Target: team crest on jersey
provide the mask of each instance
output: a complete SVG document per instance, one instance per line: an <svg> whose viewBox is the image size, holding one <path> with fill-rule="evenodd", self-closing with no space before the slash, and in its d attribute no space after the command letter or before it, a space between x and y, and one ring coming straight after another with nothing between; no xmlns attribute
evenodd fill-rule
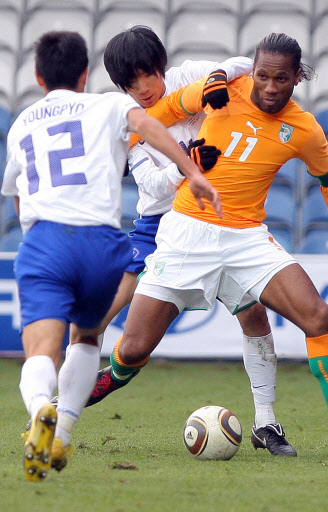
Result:
<svg viewBox="0 0 328 512"><path fill-rule="evenodd" d="M279 133L279 137L281 141L281 142L286 143L290 140L294 129L293 127L285 123L282 123L281 128Z"/></svg>
<svg viewBox="0 0 328 512"><path fill-rule="evenodd" d="M155 262L153 273L157 276L160 276L163 272L166 264L164 263L166 262Z"/></svg>

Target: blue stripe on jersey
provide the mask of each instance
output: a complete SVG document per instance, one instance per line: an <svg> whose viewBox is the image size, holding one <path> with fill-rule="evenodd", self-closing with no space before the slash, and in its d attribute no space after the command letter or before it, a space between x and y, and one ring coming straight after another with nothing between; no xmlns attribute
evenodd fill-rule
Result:
<svg viewBox="0 0 328 512"><path fill-rule="evenodd" d="M147 157L144 158L135 164L131 169L132 172L135 168L137 168L138 167L146 161L150 159Z"/></svg>

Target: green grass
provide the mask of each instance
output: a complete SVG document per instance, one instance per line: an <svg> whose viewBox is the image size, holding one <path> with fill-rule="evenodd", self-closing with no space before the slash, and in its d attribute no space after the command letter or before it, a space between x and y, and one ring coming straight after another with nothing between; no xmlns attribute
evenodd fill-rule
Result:
<svg viewBox="0 0 328 512"><path fill-rule="evenodd" d="M223 510L230 512L311 512L327 509L328 455L327 432L327 410L318 384L305 364L278 364L276 415L285 428L289 440L298 451L298 458L285 458L273 457L265 450L254 450L250 442L250 431L253 419L253 405L248 379L241 363L188 363L153 361L125 388L93 407L85 409L73 435L73 441L76 451L71 464L61 473L51 472L43 483L33 485L25 480L21 464L23 441L19 438L28 418L18 388L21 361L0 359L0 498L1 510L12 512L193 512L209 512ZM197 461L186 451L182 439L182 431L185 420L194 409L207 404L219 404L231 409L238 417L243 427L243 441L237 454L229 461Z"/></svg>

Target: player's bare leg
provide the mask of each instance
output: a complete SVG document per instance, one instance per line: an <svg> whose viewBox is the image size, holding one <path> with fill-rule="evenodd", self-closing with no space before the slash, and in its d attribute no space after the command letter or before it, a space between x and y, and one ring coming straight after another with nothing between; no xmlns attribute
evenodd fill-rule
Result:
<svg viewBox="0 0 328 512"><path fill-rule="evenodd" d="M306 336L307 347L310 367L313 374L318 380L328 406L328 383L327 379L328 367L328 306L321 298L318 292L309 277L299 264L292 264L282 270L275 275L264 289L260 298L261 302L286 318L302 329Z"/></svg>
<svg viewBox="0 0 328 512"><path fill-rule="evenodd" d="M115 346L110 358L110 365L102 370L99 371L96 385L86 405L86 407L92 406L100 401L114 391L124 386L134 377L138 374L140 370L148 361L148 356L137 362L133 370L129 367L127 368L127 372L122 374L122 370L120 367L118 373L115 368L115 358L120 359L119 352L121 349L122 338L120 338ZM178 314L178 310L173 304L167 303L171 305L168 308L173 310L173 319L169 321L169 325ZM147 302L148 297L136 295L133 299L132 305L136 302L138 303L141 296ZM133 315L134 308L130 313L131 306L127 316ZM163 301L157 301L162 305ZM150 334L154 334L152 330ZM164 331L162 335L166 332Z"/></svg>
<svg viewBox="0 0 328 512"><path fill-rule="evenodd" d="M179 311L175 304L136 293L131 303L124 331L122 342L119 349L119 355L123 362L128 366L136 365L150 356L150 355L159 343L171 324L179 314Z"/></svg>
<svg viewBox="0 0 328 512"><path fill-rule="evenodd" d="M179 313L178 308L172 303L163 301L139 294L135 294L131 303L123 336L116 345L111 355L112 373L112 377L121 386L128 382L141 368L147 364L151 353L161 340L170 325Z"/></svg>
<svg viewBox="0 0 328 512"><path fill-rule="evenodd" d="M271 328L267 317L266 308L261 304L257 303L252 306L241 311L236 315L241 326L243 331L243 335L250 337L258 337L267 336L271 332Z"/></svg>
<svg viewBox="0 0 328 512"><path fill-rule="evenodd" d="M125 272L122 279L112 304L106 315L100 325L100 334L104 332L106 328L109 324L115 317L118 314L123 310L123 308L131 303L137 283L137 278L138 274L127 272Z"/></svg>
<svg viewBox="0 0 328 512"><path fill-rule="evenodd" d="M307 337L319 337L328 334L328 305L323 301L311 280L300 265L296 263L288 266L277 273L269 282L263 291L260 298L261 303L295 324L304 332Z"/></svg>
<svg viewBox="0 0 328 512"><path fill-rule="evenodd" d="M309 277L298 263L296 263L288 266L279 272L272 278L263 291L260 299L263 304L292 322L303 330L307 338L307 342L310 367L312 372L318 379L323 391L327 403L328 405L328 384L325 376L328 370L328 306L321 298ZM253 429L252 441L255 446L261 447L262 441L262 428L255 431ZM272 428L272 436L282 434L281 430Z"/></svg>

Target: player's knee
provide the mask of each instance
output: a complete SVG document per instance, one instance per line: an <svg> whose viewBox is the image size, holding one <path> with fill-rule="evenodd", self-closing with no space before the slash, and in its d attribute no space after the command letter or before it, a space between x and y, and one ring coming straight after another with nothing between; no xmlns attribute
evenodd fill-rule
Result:
<svg viewBox="0 0 328 512"><path fill-rule="evenodd" d="M119 352L119 356L122 362L127 365L137 365L146 359L151 354L148 348L147 343L140 340L137 342L131 338L127 336L123 336L122 342L120 343Z"/></svg>
<svg viewBox="0 0 328 512"><path fill-rule="evenodd" d="M257 332L258 330L258 335L261 336L268 334L270 331L270 326L267 315L266 308L260 304L256 304L251 307L246 309L238 314L238 319L242 328L245 333L252 331L253 334L255 328Z"/></svg>
<svg viewBox="0 0 328 512"><path fill-rule="evenodd" d="M307 316L305 323L306 324L304 330L306 336L310 337L314 337L321 336L328 333L328 305L322 300L320 304Z"/></svg>

